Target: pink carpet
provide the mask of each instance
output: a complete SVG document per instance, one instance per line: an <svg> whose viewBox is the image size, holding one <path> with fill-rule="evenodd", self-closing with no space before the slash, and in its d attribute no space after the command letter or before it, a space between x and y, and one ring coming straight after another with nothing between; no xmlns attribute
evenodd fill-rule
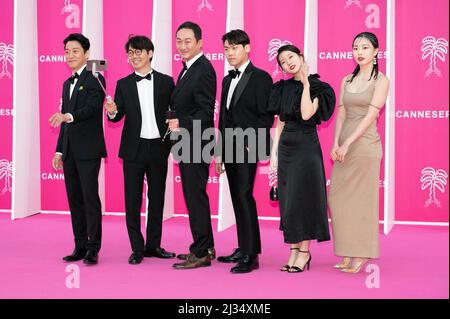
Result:
<svg viewBox="0 0 450 319"><path fill-rule="evenodd" d="M66 270L67 264L60 259L72 251L73 247L70 217L62 215L38 215L21 220L11 221L8 214L0 214L0 298L149 298L192 299L247 298L266 299L345 298L449 298L449 227L413 226L396 225L389 236L381 235L381 259L371 262L379 267L379 288L367 288L366 283L369 273L362 270L359 274L345 274L333 269L332 265L339 260L333 255L332 242L313 244L311 270L303 273L291 274L280 272L278 268L287 261L288 249L282 242L282 235L278 229L278 222L266 221L260 222L261 227L263 250L260 260L260 270L251 273L238 275L228 273L231 266L214 261L211 267L192 270L175 270L170 267L175 260L145 259L141 265L129 265L127 261L130 251L124 217L106 216L103 221L103 245L98 266L89 267L80 262L74 264L79 266L80 288L66 288L66 277L70 275ZM166 221L163 230L163 248L179 253L186 252L191 239L187 218L179 217ZM236 244L235 227L214 235L218 255L230 253ZM214 228L218 222L214 219Z"/></svg>

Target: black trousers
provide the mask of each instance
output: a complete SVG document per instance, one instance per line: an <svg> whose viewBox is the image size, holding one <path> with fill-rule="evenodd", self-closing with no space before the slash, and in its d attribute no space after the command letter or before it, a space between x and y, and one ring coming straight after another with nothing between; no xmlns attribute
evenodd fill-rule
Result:
<svg viewBox="0 0 450 319"><path fill-rule="evenodd" d="M144 139L140 138L139 147L135 160L123 160L124 185L126 216L126 224L132 250L135 252L143 252L145 249L152 250L161 246L163 212L168 162L168 158L170 150L170 144L162 142L160 138L154 139ZM148 210L148 218L146 230L146 240L145 245L143 236L141 232L141 211L143 192L144 175L147 177L148 192L147 193L149 199Z"/></svg>
<svg viewBox="0 0 450 319"><path fill-rule="evenodd" d="M251 255L256 255L261 253L261 243L259 225L258 221L256 203L253 194L253 190L257 167L257 163L225 163L225 168L229 184L231 197L236 219L238 246L243 253Z"/></svg>
<svg viewBox="0 0 450 319"><path fill-rule="evenodd" d="M186 163L180 162L179 165L182 182L182 187L189 215L190 228L193 236L193 242L190 246L190 252L199 258L205 257L208 253L208 248L214 247L214 243L211 222L209 199L206 189L209 173L209 163Z"/></svg>
<svg viewBox="0 0 450 319"><path fill-rule="evenodd" d="M101 158L90 160L78 160L74 158L69 146L67 155L63 163L64 174L67 196L71 214L71 218L76 248L94 250L98 252L101 248L102 226L102 218L101 203L98 192L98 180Z"/></svg>

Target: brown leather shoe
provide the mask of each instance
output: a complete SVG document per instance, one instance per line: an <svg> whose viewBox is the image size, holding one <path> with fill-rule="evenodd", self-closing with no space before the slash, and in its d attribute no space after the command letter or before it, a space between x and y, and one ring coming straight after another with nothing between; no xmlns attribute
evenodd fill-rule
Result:
<svg viewBox="0 0 450 319"><path fill-rule="evenodd" d="M192 269L202 267L206 267L211 266L211 260L208 254L207 256L206 256L202 258L198 258L193 254L189 254L187 260L181 263L177 263L173 264L173 268L178 269Z"/></svg>
<svg viewBox="0 0 450 319"><path fill-rule="evenodd" d="M214 247L208 249L208 255L212 261L213 260L216 258L216 252ZM189 254L180 254L176 256L176 257L181 260L187 260Z"/></svg>

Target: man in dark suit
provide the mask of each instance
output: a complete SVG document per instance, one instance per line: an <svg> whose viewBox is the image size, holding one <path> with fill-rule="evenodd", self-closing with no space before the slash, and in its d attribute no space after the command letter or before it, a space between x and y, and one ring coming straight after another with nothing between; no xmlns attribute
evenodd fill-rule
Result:
<svg viewBox="0 0 450 319"><path fill-rule="evenodd" d="M183 192L189 214L190 226L194 241L190 246L190 254L178 256L185 262L173 264L174 269L187 269L210 266L215 254L213 249L214 245L211 223L209 199L206 190L209 173L210 158L202 158L194 161L195 157L200 157L194 144L201 142L193 139L193 133L197 127L203 132L208 129L214 129L214 110L216 91L216 74L211 64L203 54L202 49L202 33L200 28L197 24L190 22L185 22L177 29L176 38L177 49L183 61L184 67L178 78L177 84L171 99L171 105L177 114L177 118L169 120L169 127L171 131L176 131L182 128L188 133L189 147L187 159L182 153L183 160L179 163L181 175ZM199 148L200 152L212 141L202 140Z"/></svg>
<svg viewBox="0 0 450 319"><path fill-rule="evenodd" d="M71 78L64 82L62 98L62 109L60 113L55 113L49 120L54 128L61 125L56 151L52 164L55 169L63 168L75 242L75 249L72 254L63 258L64 261L71 262L83 259L85 264L96 264L98 260L98 253L101 246L102 224L101 226L102 216L101 203L98 192L98 176L102 158L107 156L102 123L103 116L102 107L105 96L97 80L90 71L86 71L86 65L89 55L90 41L81 34L70 34L64 41L66 62L73 72ZM99 78L105 87L105 82L103 76L99 74Z"/></svg>
<svg viewBox="0 0 450 319"><path fill-rule="evenodd" d="M233 30L223 35L224 50L228 62L233 68L223 80L220 111L219 128L222 138L221 151L216 159L216 173L221 174L226 170L237 226L238 247L231 255L218 257L218 262L237 263L231 270L232 273L246 273L258 268L259 264L258 256L261 252L261 244L256 205L253 195L254 182L257 168L257 160L266 156L270 150L270 130L274 117L267 112L268 102L272 84L272 79L268 73L254 66L249 60L250 46L250 40L247 34L241 30ZM266 147L265 151L260 146Z"/></svg>
<svg viewBox="0 0 450 319"><path fill-rule="evenodd" d="M123 160L123 164L127 229L133 251L127 262L131 264L140 264L145 257L172 258L176 255L160 247L162 231L163 212L168 164L168 158L170 151L170 140L164 137L167 131L166 113L169 109L170 98L174 87L173 79L169 76L158 72L151 67L151 61L153 57L154 46L150 39L144 36L131 36L125 46L129 61L134 69L133 73L119 80L116 87L115 100L105 104L108 114L108 119L113 122L119 122L125 115L125 121L122 133L119 155ZM146 244L141 231L141 222L140 211L142 203L143 184L145 174L147 177L149 202L148 207L148 219L146 231Z"/></svg>

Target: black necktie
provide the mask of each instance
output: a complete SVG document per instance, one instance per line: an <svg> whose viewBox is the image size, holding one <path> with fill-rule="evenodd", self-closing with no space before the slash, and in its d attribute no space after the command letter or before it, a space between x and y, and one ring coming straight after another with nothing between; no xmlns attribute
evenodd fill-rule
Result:
<svg viewBox="0 0 450 319"><path fill-rule="evenodd" d="M183 62L183 68L180 73L178 78L177 83L180 81L184 73L184 72L188 70L186 62L183 61L182 64Z"/></svg>
<svg viewBox="0 0 450 319"><path fill-rule="evenodd" d="M151 81L151 79L152 73L149 73L145 76L141 76L135 73L135 78L137 82L142 81L140 80L146 79L150 81Z"/></svg>
<svg viewBox="0 0 450 319"><path fill-rule="evenodd" d="M241 71L237 70L232 69L234 70L229 70L229 74L233 79L237 77L239 77L239 76L241 73Z"/></svg>
<svg viewBox="0 0 450 319"><path fill-rule="evenodd" d="M74 83L75 79L78 79L79 78L79 74L77 73L75 73L68 79L71 83L72 84Z"/></svg>

